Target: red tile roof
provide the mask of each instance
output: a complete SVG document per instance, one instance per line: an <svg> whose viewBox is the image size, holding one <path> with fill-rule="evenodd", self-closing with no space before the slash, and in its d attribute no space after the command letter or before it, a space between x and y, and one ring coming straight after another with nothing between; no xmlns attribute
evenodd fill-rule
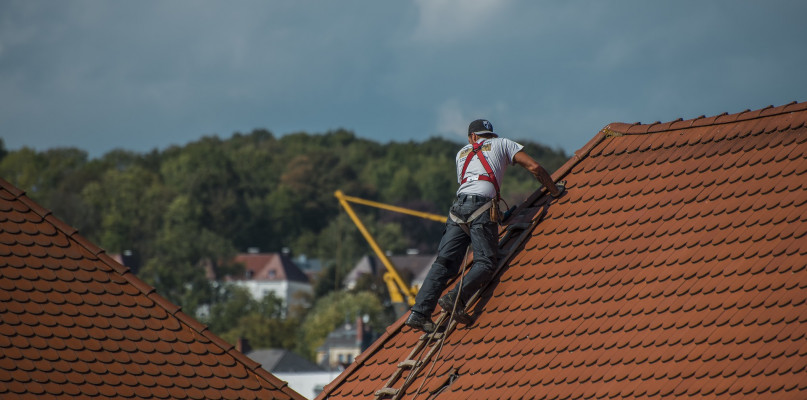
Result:
<svg viewBox="0 0 807 400"><path fill-rule="evenodd" d="M309 283L309 279L291 259L288 255L277 253L259 253L255 254L245 253L236 255L235 262L245 265L245 276L231 278L237 280L251 280L292 281L305 283Z"/></svg>
<svg viewBox="0 0 807 400"><path fill-rule="evenodd" d="M305 399L281 381L242 354L162 297L128 270L6 181L0 180L0 398L119 398L142 399L186 398L193 399L244 399L248 398Z"/></svg>
<svg viewBox="0 0 807 400"><path fill-rule="evenodd" d="M526 230L520 247L508 242L504 247L513 249L497 280L490 285L472 310L476 322L450 331L441 348L429 345L411 357L424 362L401 397L427 399L442 389L437 399L498 398L566 399L702 398L729 399L750 398L807 399L807 136L807 103L793 103L780 107L669 123L608 125L553 175L568 182L568 194L550 203L538 192L521 206L519 222L536 215L539 222ZM403 325L403 317L319 395L318 399L372 398L387 382L423 336ZM388 386L399 389L409 374L405 371Z"/></svg>

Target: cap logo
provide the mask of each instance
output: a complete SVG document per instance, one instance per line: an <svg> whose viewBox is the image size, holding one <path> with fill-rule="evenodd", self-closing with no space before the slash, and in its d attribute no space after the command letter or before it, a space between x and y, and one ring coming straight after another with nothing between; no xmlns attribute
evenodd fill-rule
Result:
<svg viewBox="0 0 807 400"><path fill-rule="evenodd" d="M490 131L492 130L492 126L490 122L484 119L483 124L485 128L486 129Z"/></svg>

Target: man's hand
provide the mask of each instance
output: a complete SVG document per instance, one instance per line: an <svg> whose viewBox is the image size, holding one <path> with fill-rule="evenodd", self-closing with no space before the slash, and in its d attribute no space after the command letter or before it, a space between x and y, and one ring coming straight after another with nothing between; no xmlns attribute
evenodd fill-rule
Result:
<svg viewBox="0 0 807 400"><path fill-rule="evenodd" d="M536 161L523 151L519 151L514 157L513 161L518 165L523 167L535 176L536 179L545 187L549 190L550 187L554 187L556 186L548 172Z"/></svg>
<svg viewBox="0 0 807 400"><path fill-rule="evenodd" d="M566 180L562 180L555 183L555 190L556 191L548 193L554 198L558 198L559 197L565 192L566 188Z"/></svg>

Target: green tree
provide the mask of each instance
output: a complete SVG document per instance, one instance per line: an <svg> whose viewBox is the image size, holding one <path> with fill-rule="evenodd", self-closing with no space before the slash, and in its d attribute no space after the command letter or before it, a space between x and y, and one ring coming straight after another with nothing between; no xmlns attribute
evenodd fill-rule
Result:
<svg viewBox="0 0 807 400"><path fill-rule="evenodd" d="M89 183L98 179L97 171L87 168L88 164L87 153L75 148L55 148L39 153L29 148L24 148L18 151L8 153L0 163L0 174L19 188L23 190L32 198L41 204L46 205L56 216L82 231L88 227L85 210L86 206L82 201L80 194L83 187Z"/></svg>
<svg viewBox="0 0 807 400"><path fill-rule="evenodd" d="M234 246L239 249L254 247L265 249L277 249L282 248L280 231L277 229L278 221L273 219L273 211L275 202L273 196L280 177L279 171L275 166L275 162L283 155L278 150L278 142L271 133L265 130L257 130L248 135L235 134L226 144L225 152L230 160L235 177L232 183L238 187L237 191L243 196L243 202L245 207L242 211L245 215L243 223L239 228L239 235L234 238Z"/></svg>
<svg viewBox="0 0 807 400"><path fill-rule="evenodd" d="M231 260L236 253L230 240L203 226L203 206L190 200L188 196L181 195L175 198L168 207L163 227L157 237L156 255L147 261L141 273L143 278L171 301L184 307L191 313L195 312L199 306L210 303L213 295L210 281L206 276L206 266L210 266L215 270L217 264L222 260Z"/></svg>
<svg viewBox="0 0 807 400"><path fill-rule="evenodd" d="M238 321L242 318L257 310L257 304L247 289L231 284L226 283L215 289L213 299L212 297L208 316L204 321L212 332L218 334L222 334L233 329L238 326Z"/></svg>
<svg viewBox="0 0 807 400"><path fill-rule="evenodd" d="M109 252L121 252L125 250L133 250L143 258L148 259L156 255L156 232L161 231L162 219L170 201L170 193L161 182L157 174L138 165L132 165L121 170L115 169L108 170L99 181L88 184L82 191L82 198L91 210L101 210L99 232L91 237Z"/></svg>
<svg viewBox="0 0 807 400"><path fill-rule="evenodd" d="M411 172L408 167L404 166L397 169L388 183L389 187L385 191L386 195L390 200L392 202L398 203L409 200L418 199L422 197L417 180L416 175Z"/></svg>
<svg viewBox="0 0 807 400"><path fill-rule="evenodd" d="M48 183L42 179L42 172L47 165L47 161L43 155L28 147L23 147L22 149L8 153L0 162L0 174L7 180L36 200L47 204L51 199L38 196L37 194L42 190L49 191L47 187Z"/></svg>
<svg viewBox="0 0 807 400"><path fill-rule="evenodd" d="M294 351L297 344L297 330L299 321L286 318L271 317L261 313L255 312L241 318L235 328L222 334L221 337L230 343L235 343L239 338L243 338L247 339L253 348L280 348Z"/></svg>
<svg viewBox="0 0 807 400"><path fill-rule="evenodd" d="M0 140L0 161L1 163L3 159L8 153L8 152L5 146L4 140L1 137Z"/></svg>
<svg viewBox="0 0 807 400"><path fill-rule="evenodd" d="M233 344L240 338L246 338L254 348L281 348L293 350L297 344L297 332L300 322L297 315L285 315L283 301L270 293L259 301L254 301L250 312L240 317L235 325L222 334L222 338Z"/></svg>
<svg viewBox="0 0 807 400"><path fill-rule="evenodd" d="M310 233L301 235L293 247L314 257L331 261L327 266L322 275L315 284L315 292L318 298L332 290L341 288L341 281L354 266L358 259L367 254L374 254L372 249L351 219L342 211L338 216L332 219L327 227L318 233ZM379 222L371 213L364 213L366 207L356 212L361 212L359 218L384 252L401 253L411 246L411 240L406 237L400 224L396 222Z"/></svg>
<svg viewBox="0 0 807 400"><path fill-rule="evenodd" d="M301 328L300 339L298 343L298 353L312 359L317 348L321 346L329 333L345 322L354 322L356 318L366 315L370 317L370 326L379 332L391 322L384 312L383 306L377 296L368 292L351 293L347 292L333 292L319 299L303 321Z"/></svg>
<svg viewBox="0 0 807 400"><path fill-rule="evenodd" d="M319 273L313 283L314 298L317 299L321 298L332 292L342 290L344 287L342 280L345 274L337 263L330 260Z"/></svg>
<svg viewBox="0 0 807 400"><path fill-rule="evenodd" d="M219 233L221 236L231 238L235 241L243 240L240 227L244 226L249 217L245 212L248 208L231 161L227 155L221 141L217 138L206 137L199 141L190 144L175 156L169 157L161 164L161 173L166 185L180 195L184 196L188 199L189 205L197 209L196 222L202 228Z"/></svg>
<svg viewBox="0 0 807 400"><path fill-rule="evenodd" d="M417 174L421 179L416 180L421 195L418 199L431 206L441 210L447 210L454 197L455 192L452 188L457 188L456 175L453 156L451 157L436 157L421 164Z"/></svg>

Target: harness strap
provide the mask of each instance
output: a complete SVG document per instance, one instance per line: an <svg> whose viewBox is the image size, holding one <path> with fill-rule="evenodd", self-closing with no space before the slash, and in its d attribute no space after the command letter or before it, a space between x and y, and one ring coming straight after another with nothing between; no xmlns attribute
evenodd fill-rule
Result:
<svg viewBox="0 0 807 400"><path fill-rule="evenodd" d="M470 235L470 229L469 227L472 222L493 206L495 199L488 202L481 206L468 217L466 221L449 211L449 216L451 220L458 224L466 233Z"/></svg>
<svg viewBox="0 0 807 400"><path fill-rule="evenodd" d="M481 180L491 182L495 188L497 200L500 196L500 190L494 173L488 162L488 161L481 149L485 141L481 143L473 143L471 153L467 156L461 173L462 179L461 184L463 184L469 179L464 177L468 167L474 156L478 157L487 174L488 175L479 175L477 179Z"/></svg>

